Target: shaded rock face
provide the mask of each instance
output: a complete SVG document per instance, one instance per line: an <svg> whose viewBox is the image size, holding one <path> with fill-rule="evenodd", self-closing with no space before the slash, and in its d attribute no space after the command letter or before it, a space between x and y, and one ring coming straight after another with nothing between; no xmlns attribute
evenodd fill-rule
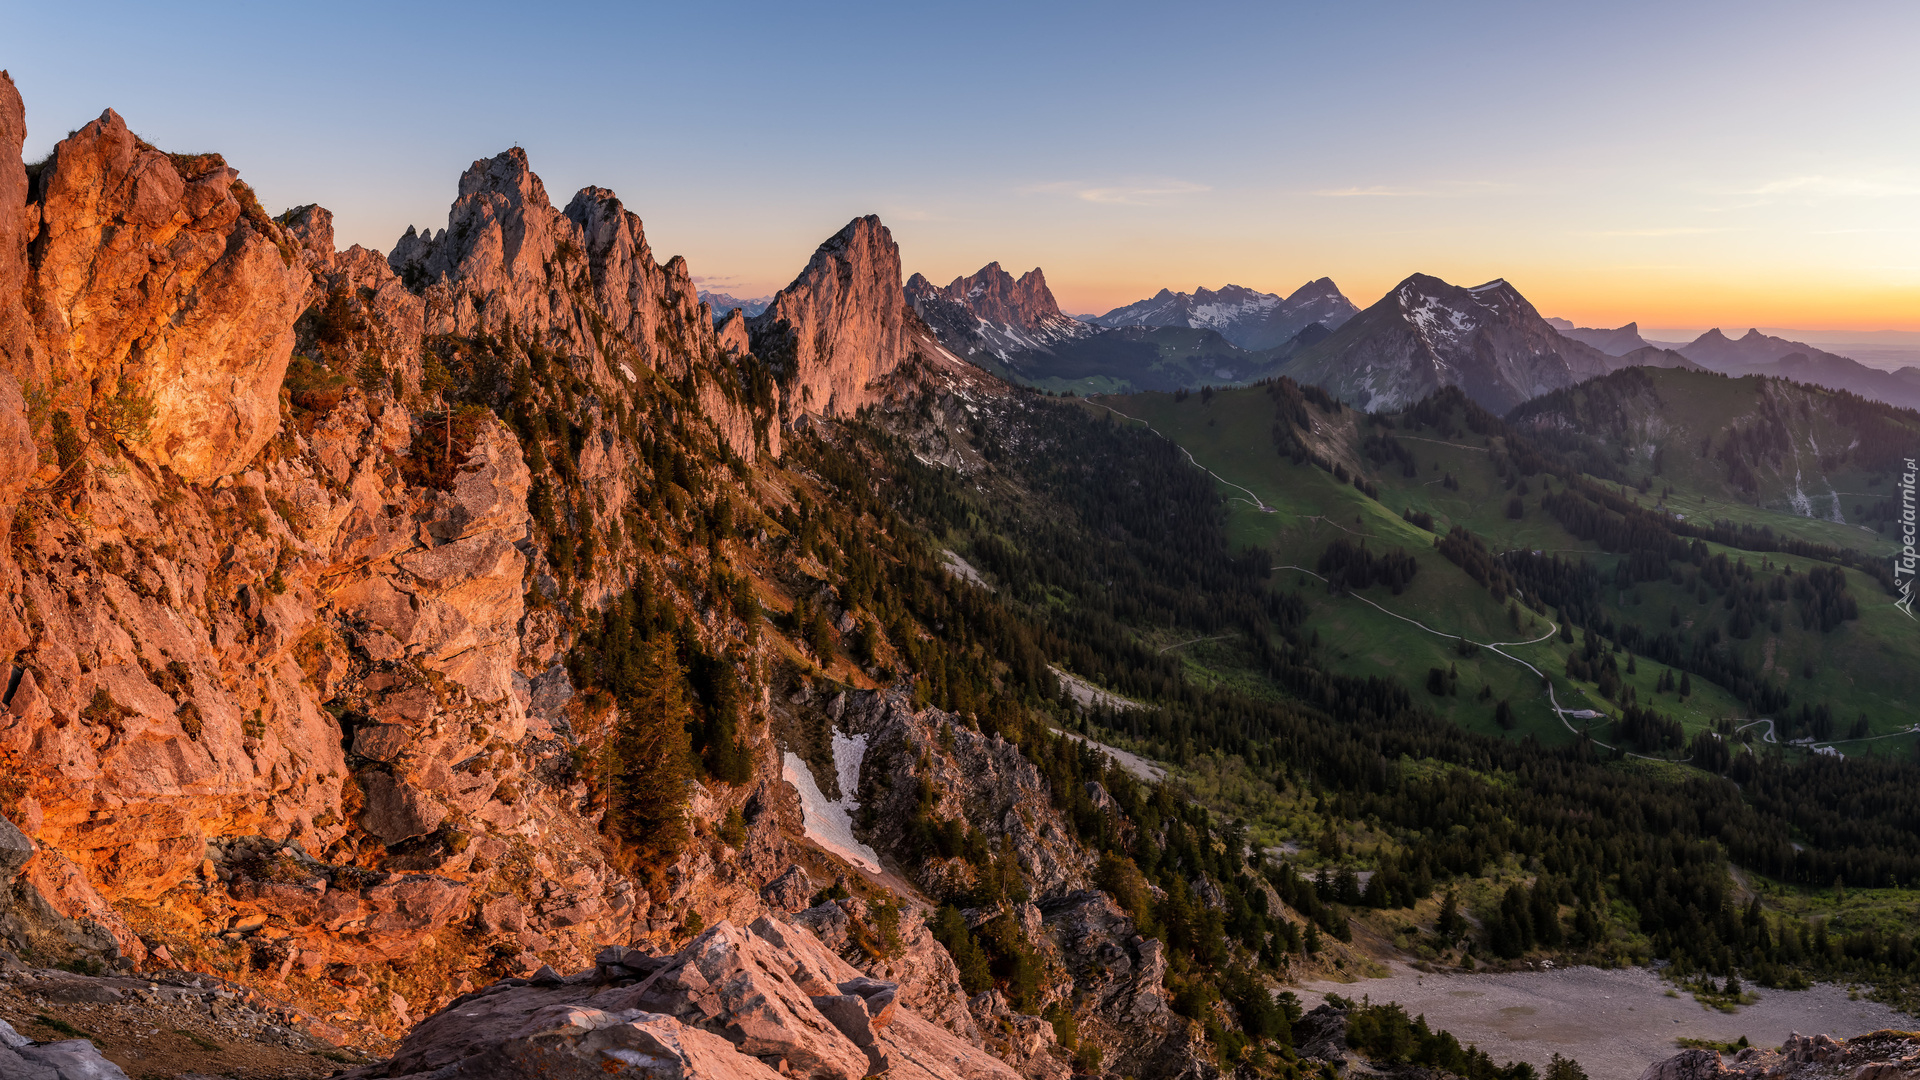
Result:
<svg viewBox="0 0 1920 1080"><path fill-rule="evenodd" d="M900 866L930 898L964 902L974 883L966 860L933 858L915 848L909 834L924 780L934 793L929 813L935 820L961 820L984 835L994 850L1011 850L1031 885L1035 902L1016 906L1023 932L1043 958L1045 971L1034 1012L1056 1004L1075 1013L1083 1037L1102 1048L1105 1068L1129 1075L1168 1076L1190 1073L1205 1056L1185 1021L1172 1011L1165 981L1169 966L1162 942L1143 938L1130 917L1093 886L1094 857L1075 841L1053 807L1050 789L1035 767L1008 742L970 729L961 718L933 709L915 712L904 696L893 692L849 692L826 703L825 709L847 733L866 737L858 797L867 826L858 836ZM954 963L914 916L902 916L901 947L890 956L870 956L852 943L849 926L866 912L864 901L849 899L819 905L794 917L867 974L899 983L902 1001L959 1035L980 1040L1029 1080L1056 1080L1071 1071L1050 1023L1015 1010L997 992L965 997ZM965 912L976 927L998 913L988 907Z"/></svg>
<svg viewBox="0 0 1920 1080"><path fill-rule="evenodd" d="M849 417L861 407L883 399L875 384L897 369L909 353L898 247L877 217L869 216L855 219L819 247L802 273L759 315L748 321L755 352L774 366L784 386L788 410Z"/></svg>
<svg viewBox="0 0 1920 1080"><path fill-rule="evenodd" d="M930 812L937 820L959 819L983 833L994 846L1008 844L1031 881L1036 899L1042 901L1091 887L1094 858L1076 843L1053 809L1046 780L1011 742L970 729L961 718L932 709L915 712L904 696L896 692L849 693L839 709L839 722L849 733L867 736L867 749L861 772L860 802L874 823L868 842L913 869L917 884L937 900L962 895L971 884L971 870L963 859L925 859L910 846L909 830L917 808L922 779L931 784L935 797Z"/></svg>
<svg viewBox="0 0 1920 1080"><path fill-rule="evenodd" d="M647 1075L756 1078L798 1076L822 1080L854 1080L879 1074L913 1080L1015 1080L1017 1074L985 1051L934 1026L897 1000L895 984L862 976L800 927L763 917L744 929L723 921L671 957L651 957L618 947L602 951L596 969L563 979L555 974L501 983L459 999L418 1026L402 1043L386 1071L392 1077L590 1076L636 1068Z"/></svg>
<svg viewBox="0 0 1920 1080"><path fill-rule="evenodd" d="M99 414L110 400L149 399L153 414L146 433L127 437L140 457L191 482L207 482L238 470L276 433L279 420L278 391L293 345L292 324L308 275L292 260L284 230L265 219L251 193L218 155L170 156L138 142L119 115L110 110L60 143L34 183L19 235L29 235L26 272L38 321L24 346L16 327L8 359L16 381L57 388L52 405L79 414Z"/></svg>

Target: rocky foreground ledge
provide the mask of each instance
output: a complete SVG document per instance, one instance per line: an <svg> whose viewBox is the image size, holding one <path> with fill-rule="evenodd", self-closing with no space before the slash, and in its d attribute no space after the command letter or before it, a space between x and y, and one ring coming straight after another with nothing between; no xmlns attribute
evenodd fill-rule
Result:
<svg viewBox="0 0 1920 1080"><path fill-rule="evenodd" d="M669 1080L854 1080L883 1075L900 1080L1022 1080L1020 1074L985 1050L927 1021L899 1003L897 983L865 977L803 928L763 916L744 928L721 921L670 957L614 946L602 950L593 969L565 977L546 967L529 978L511 978L462 996L412 1029L389 1060L334 1074L356 1080L445 1080L630 1076ZM125 1080L127 1073L83 1037L35 1042L0 1023L0 1080ZM139 992L113 984L135 980L64 975L67 995L131 998ZM162 991L153 991L151 1024L174 1024ZM270 1031L290 1045L304 1040L294 1030ZM154 1061L129 1066L142 1075L154 1075Z"/></svg>
<svg viewBox="0 0 1920 1080"><path fill-rule="evenodd" d="M1825 1034L1805 1036L1795 1033L1777 1051L1748 1046L1727 1059L1712 1049L1691 1049L1648 1067L1640 1080L1854 1080L1920 1080L1920 1033L1883 1030L1848 1039L1835 1039Z"/></svg>
<svg viewBox="0 0 1920 1080"><path fill-rule="evenodd" d="M763 916L744 929L722 921L669 958L611 946L600 953L595 969L564 977L546 967L529 979L509 979L456 999L407 1035L390 1061L346 1074L366 1078L559 1078L631 1075L677 1080L699 1077L727 1080L857 1080L878 1074L905 1080L1020 1080L1019 1075L994 1056L919 1017L897 1002L897 984L863 976L804 929Z"/></svg>

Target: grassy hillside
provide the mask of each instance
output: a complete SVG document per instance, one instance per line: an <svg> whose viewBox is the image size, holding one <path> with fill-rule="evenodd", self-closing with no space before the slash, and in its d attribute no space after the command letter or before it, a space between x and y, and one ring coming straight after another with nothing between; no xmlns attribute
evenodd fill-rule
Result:
<svg viewBox="0 0 1920 1080"><path fill-rule="evenodd" d="M1830 395L1682 371L1650 371L1655 394L1682 403L1659 438L1638 441L1613 476L1646 467L1647 493L1571 466L1604 443L1565 437L1548 447L1455 399L1443 409L1377 418L1349 409L1311 405L1298 425L1298 403L1263 386L1187 397L1145 393L1090 402L1153 426L1213 473L1228 504L1231 540L1274 552L1274 589L1299 591L1325 662L1333 671L1392 678L1471 730L1534 737L1549 743L1579 739L1570 722L1601 741L1659 758L1687 758L1697 733L1714 730L1763 745L1770 729L1776 738L1812 737L1847 754L1913 752L1911 693L1920 665L1920 632L1865 568L1763 547L1850 547L1877 560L1893 546L1881 533L1734 500L1727 463L1673 450L1701 432L1736 430L1769 399L1794 435L1783 460L1800 459L1803 490L1813 442L1857 449L1850 461L1830 452L1822 478L1850 490L1872 490L1872 473ZM1774 544L1668 536L1683 556L1627 582L1627 552L1606 550L1607 537L1581 538L1563 519L1565 506L1594 507L1583 495L1568 496L1569 479L1660 513L1767 528ZM1591 595L1570 614L1540 598L1497 596L1434 546L1456 525L1476 536L1517 584L1525 567L1586 566ZM1339 594L1313 574L1331 543L1364 541L1372 554L1403 550L1418 568L1398 595L1382 583ZM1812 600L1794 597L1813 571L1841 576L1856 615L1825 628L1802 621ZM1651 708L1679 723L1680 741L1633 737L1621 720L1628 704ZM1684 652L1700 647L1703 664L1654 662L1644 652L1661 633ZM1232 665L1228 650L1218 643L1189 649L1194 665ZM1623 402L1629 432L1655 429L1643 400ZM1553 698L1565 709L1591 709L1604 717L1571 722L1554 714ZM1435 667L1447 673L1442 695L1425 689ZM1589 627L1601 639L1599 655L1585 643ZM1686 674L1689 695L1666 687ZM1281 453L1282 440L1310 458ZM1784 468L1768 460L1772 484Z"/></svg>
<svg viewBox="0 0 1920 1080"><path fill-rule="evenodd" d="M1892 482L1904 456L1920 451L1920 414L1818 387L1756 376L1732 378L1711 373L1668 369L1630 368L1527 402L1508 417L1514 426L1542 444L1565 452L1592 471L1633 482L1656 476L1655 491L1676 488L1668 508L1688 516L1766 522L1821 542L1849 544L1869 550L1874 538L1857 534L1885 531L1898 498ZM1806 530L1808 518L1853 526L1852 531ZM1753 517L1747 507L1777 512L1788 519Z"/></svg>

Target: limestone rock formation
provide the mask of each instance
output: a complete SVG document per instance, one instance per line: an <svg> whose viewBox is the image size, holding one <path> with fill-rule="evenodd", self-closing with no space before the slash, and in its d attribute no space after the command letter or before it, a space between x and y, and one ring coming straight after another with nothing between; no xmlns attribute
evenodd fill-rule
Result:
<svg viewBox="0 0 1920 1080"><path fill-rule="evenodd" d="M96 428L111 410L150 400L153 415L145 431L119 433L141 457L192 482L207 482L241 469L275 433L279 422L278 391L293 345L292 322L308 276L294 261L283 229L267 219L250 191L218 155L168 155L136 140L119 115L109 110L59 144L33 185L39 228L30 250L40 353L22 375L54 391L54 405L90 417Z"/></svg>
<svg viewBox="0 0 1920 1080"><path fill-rule="evenodd" d="M1920 1075L1920 1033L1887 1030L1874 1032L1849 1039L1837 1039L1824 1034L1806 1036L1796 1033L1777 1049L1745 1047L1727 1059L1709 1049L1690 1049L1648 1066L1640 1080L1811 1080L1828 1077L1850 1077L1854 1080L1905 1080Z"/></svg>
<svg viewBox="0 0 1920 1080"><path fill-rule="evenodd" d="M780 1074L826 1080L853 1080L881 1074L906 1080L1015 1080L1016 1073L984 1051L930 1024L896 1000L894 984L863 977L798 926L762 917L750 927L717 924L671 957L654 957L616 948L603 951L596 969L564 978L552 973L497 984L456 1000L415 1029L401 1044L385 1074L394 1077L589 1076L633 1065L650 1075L767 1080Z"/></svg>
<svg viewBox="0 0 1920 1080"><path fill-rule="evenodd" d="M983 833L992 845L1008 844L1032 882L1036 899L1043 901L1091 886L1093 857L1077 844L1052 809L1044 778L1011 742L968 728L963 719L931 710L916 712L901 694L891 693L850 694L839 710L841 723L849 733L867 736L860 794L862 805L874 807L875 830L869 841L879 850L907 853L908 835L923 779L935 792L931 815L938 820L960 819ZM917 883L934 898L950 897L962 889L969 871L963 859L925 861L915 858Z"/></svg>
<svg viewBox="0 0 1920 1080"><path fill-rule="evenodd" d="M788 408L831 416L850 416L862 406L882 400L874 384L893 372L909 355L899 251L886 227L874 216L857 218L818 248L801 274L758 316L749 321L755 353L774 366L787 390Z"/></svg>
<svg viewBox="0 0 1920 1080"><path fill-rule="evenodd" d="M408 228L387 259L405 285L425 299L424 330L427 334L488 335L555 352L584 367L598 385L632 387L647 369L691 383L702 408L736 454L750 461L763 453L778 457L778 391L764 379L756 386L752 371L714 362L725 356L744 355L744 337L736 330L722 340L681 256L656 264L641 221L608 189L587 186L562 211L554 208L522 149L516 148L473 163L462 178L445 229L424 233Z"/></svg>

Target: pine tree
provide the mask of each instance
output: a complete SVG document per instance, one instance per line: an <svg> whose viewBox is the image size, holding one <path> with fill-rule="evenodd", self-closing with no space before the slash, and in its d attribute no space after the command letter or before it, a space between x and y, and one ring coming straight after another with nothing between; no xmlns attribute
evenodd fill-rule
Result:
<svg viewBox="0 0 1920 1080"><path fill-rule="evenodd" d="M1577 1061L1563 1056L1555 1051L1551 1056L1550 1061L1545 1073L1545 1080L1590 1080Z"/></svg>
<svg viewBox="0 0 1920 1080"><path fill-rule="evenodd" d="M1436 931L1442 939L1450 944L1456 940L1466 928L1465 919L1460 915L1457 897L1453 891L1449 890L1445 898L1435 926Z"/></svg>
<svg viewBox="0 0 1920 1080"><path fill-rule="evenodd" d="M1690 673L1683 672L1680 680L1678 693L1681 698L1684 699L1690 696L1692 692Z"/></svg>
<svg viewBox="0 0 1920 1080"><path fill-rule="evenodd" d="M686 802L692 763L688 730L689 710L682 672L671 636L657 633L644 647L645 666L632 692L622 699L619 719L605 747L603 768L607 808L605 826L619 842L638 873L653 888L687 842Z"/></svg>

